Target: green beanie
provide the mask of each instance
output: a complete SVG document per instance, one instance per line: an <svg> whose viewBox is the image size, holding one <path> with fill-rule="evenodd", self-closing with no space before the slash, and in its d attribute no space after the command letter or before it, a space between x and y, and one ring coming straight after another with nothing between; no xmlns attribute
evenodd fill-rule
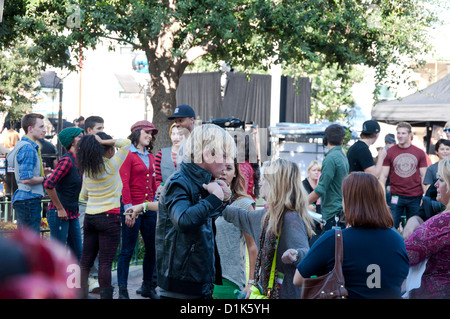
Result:
<svg viewBox="0 0 450 319"><path fill-rule="evenodd" d="M59 140L63 147L67 149L70 144L72 143L73 139L81 133L83 132L83 129L82 129L78 127L70 127L61 131L58 135Z"/></svg>

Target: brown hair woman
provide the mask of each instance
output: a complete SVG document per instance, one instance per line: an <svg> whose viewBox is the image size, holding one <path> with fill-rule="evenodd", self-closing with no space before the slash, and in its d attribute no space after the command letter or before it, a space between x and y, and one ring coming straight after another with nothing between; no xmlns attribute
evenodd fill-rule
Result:
<svg viewBox="0 0 450 319"><path fill-rule="evenodd" d="M353 172L345 178L342 184L343 204L347 227L342 231L344 249L343 272L345 280L345 285L349 293L348 298L390 298L401 298L401 286L409 271L409 262L402 236L393 227L393 219L385 200L384 190L376 177L368 173L360 172ZM298 266L294 279L294 285L301 285L304 278L323 275L331 271L334 265L335 247L334 228L323 234L314 244Z"/></svg>

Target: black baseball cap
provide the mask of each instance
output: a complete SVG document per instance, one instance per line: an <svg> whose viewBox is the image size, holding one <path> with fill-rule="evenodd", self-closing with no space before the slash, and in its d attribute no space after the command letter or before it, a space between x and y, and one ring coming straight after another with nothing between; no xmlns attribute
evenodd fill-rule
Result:
<svg viewBox="0 0 450 319"><path fill-rule="evenodd" d="M184 104L176 107L172 116L167 119L172 120L178 118L191 117L195 118L195 113L193 109L188 105Z"/></svg>
<svg viewBox="0 0 450 319"><path fill-rule="evenodd" d="M361 133L364 134L370 135L372 134L379 133L380 131L380 126L378 122L373 120L368 120L363 123L363 128Z"/></svg>

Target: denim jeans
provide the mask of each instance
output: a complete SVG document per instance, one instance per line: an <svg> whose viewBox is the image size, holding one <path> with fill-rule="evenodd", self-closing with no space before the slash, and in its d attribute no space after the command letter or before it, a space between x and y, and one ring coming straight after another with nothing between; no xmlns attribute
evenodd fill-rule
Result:
<svg viewBox="0 0 450 319"><path fill-rule="evenodd" d="M423 196L413 197L393 194L391 196L391 201L389 202L389 206L393 216L395 229L399 227L401 216L406 216L407 220L408 219L413 216L418 214L420 207L420 203ZM398 197L398 202L397 200Z"/></svg>
<svg viewBox="0 0 450 319"><path fill-rule="evenodd" d="M33 198L35 199L21 200L14 202L13 207L15 211L17 220L18 228L20 229L24 228L28 228L35 231L40 235L41 217L42 210L41 203L41 198Z"/></svg>
<svg viewBox="0 0 450 319"><path fill-rule="evenodd" d="M79 262L81 260L82 250L82 245L80 225L78 218L74 219L63 220L58 217L57 209L52 209L47 211L47 219L50 229L50 236L60 241L64 246L67 243L68 246L75 255L75 256Z"/></svg>
<svg viewBox="0 0 450 319"><path fill-rule="evenodd" d="M156 260L155 243L155 236L157 216L157 212L153 211L147 211L137 218L133 227L126 226L125 221L125 217L122 213L122 247L119 255L118 262L117 277L118 275L118 286L126 287L129 273L129 266L136 244L139 232L140 230L145 248L145 253L143 263L143 283L149 286L154 286L153 274L155 269Z"/></svg>
<svg viewBox="0 0 450 319"><path fill-rule="evenodd" d="M84 219L83 248L82 257L80 262L82 285L86 283L89 272L98 254L99 265L98 274L98 279L100 288L111 288L111 277L112 263L115 257L120 240L120 215L112 213L101 213L93 215L86 214Z"/></svg>

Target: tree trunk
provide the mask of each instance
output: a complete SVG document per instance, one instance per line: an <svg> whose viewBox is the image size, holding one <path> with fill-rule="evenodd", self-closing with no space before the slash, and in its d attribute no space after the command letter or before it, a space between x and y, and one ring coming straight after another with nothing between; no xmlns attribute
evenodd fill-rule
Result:
<svg viewBox="0 0 450 319"><path fill-rule="evenodd" d="M161 30L157 38L151 39L145 47L145 51L148 61L148 65L150 77L150 99L153 111L153 117L152 122L159 131L155 144L154 153L159 151L163 147L167 147L171 145L171 141L168 133L170 126L173 122L166 119L172 115L174 110L177 105L176 96L176 91L181 77L186 67L196 59L206 54L216 46L209 41L205 41L201 46L191 46L193 35L186 37L185 43L188 48L183 57L173 57L172 52L174 41L174 34L180 27L180 23L172 19L171 23L164 26ZM169 5L173 10L177 9L171 5ZM144 43L143 38L140 43Z"/></svg>
<svg viewBox="0 0 450 319"><path fill-rule="evenodd" d="M172 61L166 58L155 58L154 52L149 51L148 49L147 54L150 78L150 98L153 114L152 122L158 130L158 133L153 152L155 155L161 148L171 146L171 141L169 135L169 131L170 125L174 122L167 119L173 114L174 109L176 106L176 92L179 82L180 75L176 72Z"/></svg>

